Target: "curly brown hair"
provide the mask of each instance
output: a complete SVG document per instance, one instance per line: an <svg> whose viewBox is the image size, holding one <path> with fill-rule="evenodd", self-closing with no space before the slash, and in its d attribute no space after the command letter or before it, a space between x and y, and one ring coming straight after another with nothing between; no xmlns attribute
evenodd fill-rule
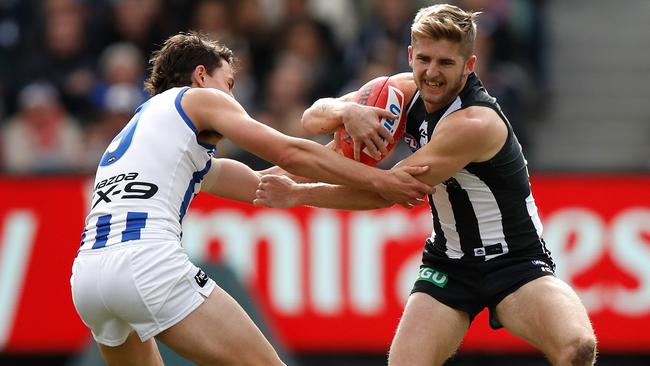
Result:
<svg viewBox="0 0 650 366"><path fill-rule="evenodd" d="M210 74L225 61L231 65L234 61L233 53L229 48L217 41L209 38L206 34L191 31L179 33L168 38L161 49L153 52L149 62L152 66L150 76L144 83L145 90L152 96L174 87L191 85L191 76L195 68L199 65L203 65Z"/></svg>

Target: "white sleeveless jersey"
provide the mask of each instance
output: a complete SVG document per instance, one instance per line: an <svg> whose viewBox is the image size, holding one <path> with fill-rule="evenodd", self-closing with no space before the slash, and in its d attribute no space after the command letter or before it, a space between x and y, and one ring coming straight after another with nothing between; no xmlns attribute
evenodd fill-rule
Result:
<svg viewBox="0 0 650 366"><path fill-rule="evenodd" d="M79 251L96 249L132 240L147 239L181 241L181 222L193 197L198 193L202 179L209 170L216 146L198 142L196 128L181 107L181 98L189 88L173 88L153 97L138 108L134 116L109 145L99 164L94 185L90 212L87 217Z"/></svg>

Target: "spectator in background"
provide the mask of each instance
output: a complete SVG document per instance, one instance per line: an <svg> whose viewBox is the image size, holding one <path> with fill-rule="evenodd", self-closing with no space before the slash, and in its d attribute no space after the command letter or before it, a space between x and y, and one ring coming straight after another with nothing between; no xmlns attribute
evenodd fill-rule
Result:
<svg viewBox="0 0 650 366"><path fill-rule="evenodd" d="M101 157L112 140L131 119L137 107L144 101L142 97L142 88L126 83L121 83L109 86L104 95L102 103L102 108L97 119L85 126L85 152L83 160L83 166L85 171L93 171L97 166Z"/></svg>
<svg viewBox="0 0 650 366"><path fill-rule="evenodd" d="M110 44L125 41L130 42L140 49L143 54L150 55L155 48L162 43L165 37L172 32L176 31L178 18L173 16L169 17L165 17L165 7L162 0L110 0L112 13L106 26L106 39L104 44Z"/></svg>
<svg viewBox="0 0 650 366"><path fill-rule="evenodd" d="M192 11L190 28L207 34L210 38L219 40L232 49L237 56L236 66L237 81L232 93L244 108L251 111L259 110L258 100L259 86L257 80L253 75L254 63L251 57L251 51L248 41L234 30L233 22L240 24L237 19L233 19L233 13L232 4L226 0L199 0ZM255 166L268 166L266 162L240 148L228 140L224 140L216 153L218 157L236 157L249 162ZM251 9L252 14L240 15L246 19L250 18L256 18L260 15L258 11Z"/></svg>
<svg viewBox="0 0 650 366"><path fill-rule="evenodd" d="M140 92L134 95L134 102L137 106L149 97L140 86L144 83L145 65L144 57L139 49L131 43L123 42L111 45L103 51L99 59L99 67L101 78L95 82L88 97L97 108L103 108L106 102L107 94L111 87L117 85L123 85L134 88Z"/></svg>
<svg viewBox="0 0 650 366"><path fill-rule="evenodd" d="M0 4L0 64L5 66L0 71L0 95L4 93L5 115L16 113L16 96L23 86L36 80L48 80L58 89L65 108L85 125L104 119L103 107L105 95L110 86L124 83L141 84L150 52L168 35L182 29L199 29L221 40L238 53L236 96L247 109L274 116L268 122L277 124L279 113L271 112L283 95L267 97L278 85L267 85L279 73L278 66L290 54L308 66L308 103L320 97L354 90L373 77L393 74L407 69L405 52L409 39L409 22L417 4L424 1L370 0L354 2L338 0L194 0L187 2L176 0L22 0ZM464 8L485 11L479 25L486 38L477 40L479 57L490 62L480 62L478 72L504 108L519 124L514 126L523 145L527 145L528 127L540 110L539 103L548 99L538 97L544 90L543 83L537 83L535 88L529 88L531 74L537 82L542 81L540 11L543 0L518 1L502 0L457 0ZM299 75L291 75L291 80L304 78L300 67ZM533 55L533 60L526 61L528 55ZM533 74L521 72L534 70Z"/></svg>
<svg viewBox="0 0 650 366"><path fill-rule="evenodd" d="M237 5L234 9L233 16L234 22L233 27L234 31L248 43L248 48L250 52L250 59L255 61L252 65L252 74L255 80L265 80L269 72L273 66L273 57L274 51L273 46L277 41L273 39L272 31L266 19L262 13L262 7L259 0L238 0Z"/></svg>
<svg viewBox="0 0 650 366"><path fill-rule="evenodd" d="M375 78L395 74L393 65L388 62L384 62L383 60L373 60L366 63L360 67L356 75L355 75L345 84L337 95L344 95L356 91L367 82Z"/></svg>
<svg viewBox="0 0 650 366"><path fill-rule="evenodd" d="M310 103L309 95L311 88L310 67L302 59L291 53L287 53L279 58L265 85L262 108L252 113L254 118L275 129L285 134L296 137L305 137L306 133L299 122L303 113ZM261 170L271 167L272 164L248 152L232 147L227 156L243 162L255 170Z"/></svg>
<svg viewBox="0 0 650 366"><path fill-rule="evenodd" d="M467 9L484 11L478 22L479 29L476 39L476 54L479 59L475 71L481 78L486 86L497 99L505 113L509 116L514 130L529 159L533 153L529 147L531 111L534 106L535 101L545 99L537 97L544 91L544 86L535 82L537 73L523 61L526 51L524 46L527 42L517 42L514 33L510 24L515 16L512 2L505 0L460 0L460 6Z"/></svg>
<svg viewBox="0 0 650 366"><path fill-rule="evenodd" d="M542 18L544 11L544 0L513 1L509 0L459 0L459 5L469 9L483 12L480 24L483 30L490 34L490 38L494 40L493 45L494 50L493 57L497 62L513 62L524 68L532 77L536 83L540 83L545 87L544 42L544 30Z"/></svg>
<svg viewBox="0 0 650 366"><path fill-rule="evenodd" d="M372 4L372 16L361 30L356 46L348 48L347 60L351 69L358 74L358 69L364 64L378 60L382 60L392 66L394 73L410 70L406 50L410 42L410 22L415 10L413 2L409 1L387 0L374 0Z"/></svg>
<svg viewBox="0 0 650 366"><path fill-rule="evenodd" d="M231 47L238 56L236 60L236 64L237 82L233 90L233 94L235 97L245 109L253 111L259 110L260 86L252 74L253 64L248 43L243 40L239 40L239 42L234 42Z"/></svg>
<svg viewBox="0 0 650 366"><path fill-rule="evenodd" d="M16 71L12 65L15 64L17 51L20 39L20 22L18 18L19 11L17 2L4 1L0 1L0 121L7 112L6 107L10 99L7 91L15 81L14 79Z"/></svg>
<svg viewBox="0 0 650 366"><path fill-rule="evenodd" d="M306 134L299 122L303 112L309 106L312 84L310 65L304 60L292 53L285 53L278 61L277 65L272 71L266 85L264 99L265 107L261 112L255 113L256 117L268 125L288 135L296 137L302 137Z"/></svg>
<svg viewBox="0 0 650 366"><path fill-rule="evenodd" d="M355 5L359 2L354 2L346 0L330 0L326 1L314 0L275 0L279 2L284 2L284 13L280 14L288 21L298 18L313 18L323 25L327 30L337 47L340 48L351 42L356 38L358 23L357 7Z"/></svg>
<svg viewBox="0 0 650 366"><path fill-rule="evenodd" d="M336 59L337 51L329 30L321 23L310 17L297 18L287 24L279 30L279 48L275 53L283 58L285 54L290 54L298 58L308 66L308 74L312 79L312 88L309 92L308 98L313 99L336 92L340 89L342 82L345 78L340 63Z"/></svg>
<svg viewBox="0 0 650 366"><path fill-rule="evenodd" d="M41 173L76 172L81 167L83 150L82 133L76 121L68 113L60 102L58 91L49 83L33 83L25 87L18 95L18 113L9 120L2 130L2 150L3 166L7 172L20 174L33 173Z"/></svg>
<svg viewBox="0 0 650 366"><path fill-rule="evenodd" d="M337 46L334 35L334 31L330 25L316 17L311 10L308 0L284 0L284 4L283 23L287 24L298 23L302 21L308 22L320 38L321 46L327 49L327 53L330 54L336 50Z"/></svg>
<svg viewBox="0 0 650 366"><path fill-rule="evenodd" d="M251 50L248 41L233 29L233 12L230 3L226 0L199 0L194 8L191 16L192 20L190 28L207 34L210 38L219 40L233 50L237 56L236 64L237 78L237 84L233 91L236 98L247 110L254 110L258 109L256 100L259 96L257 93L259 88L256 79L253 74L254 68L254 63L251 54Z"/></svg>
<svg viewBox="0 0 650 366"><path fill-rule="evenodd" d="M42 2L42 31L32 33L24 44L25 49L23 53L19 67L20 78L24 84L38 80L49 80L61 93L62 101L68 110L75 111L77 115L83 116L88 110L86 96L93 82L94 76L92 69L93 65L93 60L87 49L85 26L85 19L86 9L81 2L73 0L47 0Z"/></svg>
<svg viewBox="0 0 650 366"><path fill-rule="evenodd" d="M526 115L532 96L528 91L533 89L532 81L527 75L526 70L516 63L511 61L500 61L495 56L494 41L488 29L484 28L479 21L479 31L476 38L476 56L483 62L477 63L475 70L491 93L498 101L504 111L509 117L515 132L521 145L528 153L528 119Z"/></svg>
<svg viewBox="0 0 650 366"><path fill-rule="evenodd" d="M235 37L232 27L232 20L230 6L226 0L199 0L192 12L191 29L198 30L204 32L214 39L218 39L226 43L231 39Z"/></svg>

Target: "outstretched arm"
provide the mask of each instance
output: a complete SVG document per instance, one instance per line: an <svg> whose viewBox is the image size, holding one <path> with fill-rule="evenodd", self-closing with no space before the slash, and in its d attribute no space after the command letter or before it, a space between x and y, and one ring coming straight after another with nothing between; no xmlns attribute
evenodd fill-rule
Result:
<svg viewBox="0 0 650 366"><path fill-rule="evenodd" d="M267 175L262 177L256 192L256 197L253 203L258 206L262 206L278 208L286 208L298 206L309 206L325 208L353 210L367 210L388 207L393 205L374 192L355 189L350 187L320 183L296 183L286 176ZM418 203L424 203L423 199Z"/></svg>
<svg viewBox="0 0 650 366"><path fill-rule="evenodd" d="M309 177L319 181L346 185L377 192L389 201L404 204L417 199L432 191L431 187L419 181L403 170L385 171L367 166L341 156L335 152L312 141L287 136L251 118L232 97L222 92L215 90L193 88L186 93L181 103L187 114L197 126L200 131L215 131L228 138L241 147L279 166L293 174Z"/></svg>
<svg viewBox="0 0 650 366"><path fill-rule="evenodd" d="M375 192L360 190L348 187L323 183L297 183L287 175L275 175L285 173L282 169L275 167L262 171L254 171L243 163L228 158L213 158L210 170L206 175L201 185L201 191L217 196L241 202L250 203L260 206L279 208L285 208L304 205L316 207L353 210L366 210L392 206L392 202L387 201Z"/></svg>

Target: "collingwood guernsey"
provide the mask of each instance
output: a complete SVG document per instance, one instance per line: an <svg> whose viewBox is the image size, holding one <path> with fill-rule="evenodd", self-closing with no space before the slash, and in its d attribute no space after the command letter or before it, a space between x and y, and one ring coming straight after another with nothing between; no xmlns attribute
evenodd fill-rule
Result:
<svg viewBox="0 0 650 366"><path fill-rule="evenodd" d="M442 120L455 111L472 106L479 106L493 109L507 126L507 139L498 153L488 161L469 164L437 186L434 194L428 197L433 217L433 231L431 239L434 250L454 259L488 260L512 252L543 246L542 227L531 191L526 164L521 148L511 126L494 98L488 94L475 73L471 73L462 91L452 103L432 113L427 113L418 92L414 97L409 108L405 139L411 150L416 150L428 143L437 126Z"/></svg>

